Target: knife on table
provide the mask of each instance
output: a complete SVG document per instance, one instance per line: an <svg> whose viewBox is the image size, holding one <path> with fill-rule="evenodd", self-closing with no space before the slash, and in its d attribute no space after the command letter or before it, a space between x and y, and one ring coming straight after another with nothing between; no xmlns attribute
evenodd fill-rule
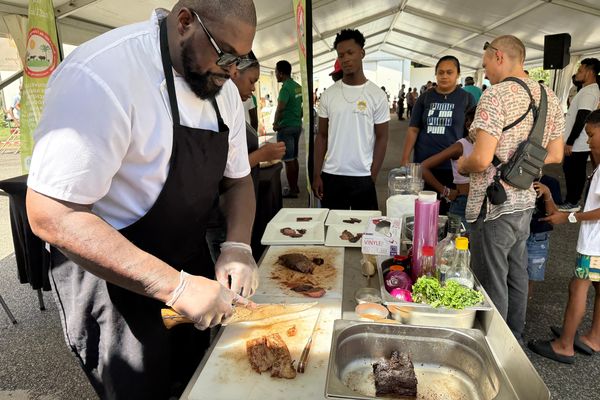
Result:
<svg viewBox="0 0 600 400"><path fill-rule="evenodd" d="M311 302L309 303L283 304L257 304L252 307L247 307L237 304L233 306L233 315L225 321L222 325L226 325L241 322L256 321L268 318L289 314L300 312L311 308L318 304L317 302ZM193 321L181 315L171 308L163 308L161 312L163 323L167 329L182 323L193 323Z"/></svg>

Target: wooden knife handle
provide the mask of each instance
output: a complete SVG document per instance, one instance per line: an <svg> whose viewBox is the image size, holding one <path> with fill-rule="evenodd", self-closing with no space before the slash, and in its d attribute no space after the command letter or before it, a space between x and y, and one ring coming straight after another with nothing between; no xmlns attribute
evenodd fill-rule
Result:
<svg viewBox="0 0 600 400"><path fill-rule="evenodd" d="M164 326L168 329L170 329L175 326L184 323L193 323L193 321L181 315L171 308L161 308L161 314Z"/></svg>

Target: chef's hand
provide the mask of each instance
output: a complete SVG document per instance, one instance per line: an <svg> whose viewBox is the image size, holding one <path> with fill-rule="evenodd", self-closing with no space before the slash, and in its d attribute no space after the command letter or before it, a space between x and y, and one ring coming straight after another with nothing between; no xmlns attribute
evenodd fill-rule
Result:
<svg viewBox="0 0 600 400"><path fill-rule="evenodd" d="M230 289L236 294L240 294L244 297L248 297L254 294L258 286L258 268L252 254L250 246L244 243L232 242L225 242L221 244L221 253L215 265L216 280L226 287L229 287L229 277L231 277L231 285Z"/></svg>
<svg viewBox="0 0 600 400"><path fill-rule="evenodd" d="M202 330L218 325L231 316L233 311L232 305L236 300L236 294L216 281L199 276L191 275L181 271L179 286L174 290L171 299L167 304L180 314L188 318L193 321L196 328Z"/></svg>
<svg viewBox="0 0 600 400"><path fill-rule="evenodd" d="M314 176L312 185L312 189L315 196L317 198L320 200L323 200L323 184L320 174L319 176L318 174Z"/></svg>

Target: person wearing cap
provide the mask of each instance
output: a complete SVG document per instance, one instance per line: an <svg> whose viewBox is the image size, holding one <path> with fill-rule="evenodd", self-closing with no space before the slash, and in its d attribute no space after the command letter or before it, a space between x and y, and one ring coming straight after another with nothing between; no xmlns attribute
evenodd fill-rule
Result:
<svg viewBox="0 0 600 400"><path fill-rule="evenodd" d="M475 86L474 78L470 76L465 79L465 85L462 89L466 91L474 97L476 105L478 103L482 94L482 90L479 87Z"/></svg>
<svg viewBox="0 0 600 400"><path fill-rule="evenodd" d="M334 70L329 74L335 83L336 82L343 78L343 72L339 59L336 59L335 63L334 64Z"/></svg>
<svg viewBox="0 0 600 400"><path fill-rule="evenodd" d="M378 205L375 187L375 181L382 165L386 150L388 135L389 108L387 94L364 76L362 61L365 55L364 47L365 39L360 30L344 29L335 37L334 44L343 72L343 78L325 91L321 96L319 107L319 128L315 139L314 170L312 189L316 197L321 200L323 207L333 209L378 210Z"/></svg>
<svg viewBox="0 0 600 400"><path fill-rule="evenodd" d="M34 135L36 144L31 161L26 202L28 219L34 234L51 245L50 279L61 319L65 340L101 399L166 399L180 396L201 361L210 341L209 327L214 327L233 314L233 304L245 304L258 285L258 271L249 246L255 210L255 202L246 143L246 129L240 93L229 78L251 50L256 28L256 12L252 0L180 0L170 10L156 9L147 21L114 29L79 46L51 75L44 101L44 110ZM227 217L227 240L221 247L221 255L215 264L211 262L205 239L207 221L219 194ZM164 327L160 309L170 307L193 322L168 330Z"/></svg>

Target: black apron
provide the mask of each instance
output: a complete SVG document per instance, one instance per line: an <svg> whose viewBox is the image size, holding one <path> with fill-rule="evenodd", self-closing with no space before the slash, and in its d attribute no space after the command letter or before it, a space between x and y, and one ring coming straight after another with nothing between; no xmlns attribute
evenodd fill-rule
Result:
<svg viewBox="0 0 600 400"><path fill-rule="evenodd" d="M165 399L173 395L180 395L200 362L209 343L208 331L202 332L187 324L168 330L163 326L160 311L164 304L156 300L139 295L109 283L86 271L53 248L51 278L59 307L67 343L79 358L88 377L101 398L120 399ZM218 188L227 162L229 129L222 120L216 101L212 101L218 120L219 132L181 126L168 47L165 18L160 25L161 51L173 122L173 145L168 176L161 192L151 208L141 219L119 231L137 247L159 258L178 270L182 269L191 274L214 278L214 269L207 251L205 239L205 223L218 195Z"/></svg>

